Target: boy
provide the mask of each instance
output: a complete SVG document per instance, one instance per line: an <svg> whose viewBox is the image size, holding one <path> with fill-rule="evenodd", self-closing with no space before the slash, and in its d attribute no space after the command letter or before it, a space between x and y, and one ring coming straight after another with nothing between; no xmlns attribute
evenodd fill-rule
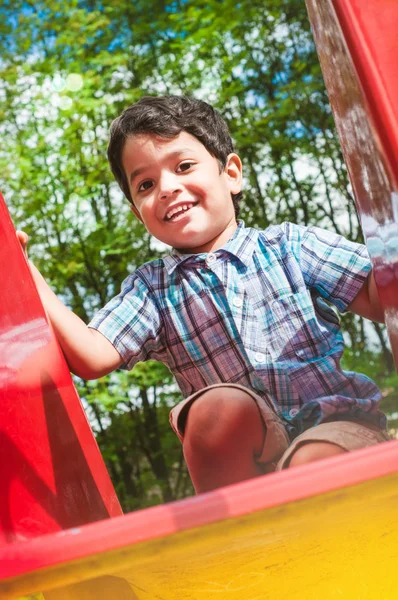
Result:
<svg viewBox="0 0 398 600"><path fill-rule="evenodd" d="M258 231L237 222L243 165L235 152L226 124L208 104L194 99L172 97L144 97L112 123L108 152L111 168L132 209L152 235L174 248L170 255L143 265L123 282L122 291L86 325L54 295L33 265L32 274L71 371L88 380L99 377L122 365L130 369L138 360L155 359L165 362L175 376L185 400L170 412L171 425L181 440L190 475L198 493L274 470L295 466L387 440L384 415L377 410L382 394L367 376L340 370L339 361L344 347L339 322L329 302L341 311L349 310L376 321L384 320L366 249L339 236L318 229L285 224ZM19 234L22 244L26 245L24 234Z"/></svg>

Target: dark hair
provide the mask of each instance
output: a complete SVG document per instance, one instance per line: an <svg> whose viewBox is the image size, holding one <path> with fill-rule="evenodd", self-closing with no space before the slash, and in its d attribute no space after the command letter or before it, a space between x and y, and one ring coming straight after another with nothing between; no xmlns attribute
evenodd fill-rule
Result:
<svg viewBox="0 0 398 600"><path fill-rule="evenodd" d="M122 154L127 139L137 134L154 134L164 138L174 138L183 131L187 132L199 140L205 147L210 154L216 158L220 166L220 172L225 168L228 155L234 151L233 143L227 125L216 110L204 101L182 96L161 96L155 97L145 96L129 107L117 118L111 123L108 151L108 159L113 173L120 187L130 203L133 203L129 188L128 180L122 165ZM236 216L239 216L239 202L242 196L241 191L237 194L231 194Z"/></svg>

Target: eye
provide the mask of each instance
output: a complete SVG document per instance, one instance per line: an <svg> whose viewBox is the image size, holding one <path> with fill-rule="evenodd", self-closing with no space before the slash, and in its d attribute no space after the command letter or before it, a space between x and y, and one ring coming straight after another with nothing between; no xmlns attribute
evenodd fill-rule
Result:
<svg viewBox="0 0 398 600"><path fill-rule="evenodd" d="M188 161L181 163L177 168L177 172L185 172L189 170L194 163L193 161Z"/></svg>
<svg viewBox="0 0 398 600"><path fill-rule="evenodd" d="M144 180L139 186L137 191L139 192L143 192L149 190L153 184L154 183L150 180Z"/></svg>

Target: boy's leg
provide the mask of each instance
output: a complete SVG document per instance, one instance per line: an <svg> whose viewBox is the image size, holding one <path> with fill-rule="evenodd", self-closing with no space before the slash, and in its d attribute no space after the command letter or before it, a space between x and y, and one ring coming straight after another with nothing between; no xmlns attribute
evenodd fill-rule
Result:
<svg viewBox="0 0 398 600"><path fill-rule="evenodd" d="M390 439L387 433L376 426L370 425L364 422L348 421L330 421L308 429L296 438L291 445L278 462L277 470L280 470L305 464L318 460L334 456L387 441Z"/></svg>
<svg viewBox="0 0 398 600"><path fill-rule="evenodd" d="M287 435L275 412L261 399L244 388L234 385L220 385L210 387L184 402L182 410L177 407L176 415L171 414L171 423L183 444L184 454L195 489L197 493L208 491L221 486L252 478L274 469L274 465L262 463L276 462L286 449L289 443Z"/></svg>
<svg viewBox="0 0 398 600"><path fill-rule="evenodd" d="M187 418L183 445L184 455L193 484L197 493L203 492L261 475L263 471L254 458L260 455L266 438L266 431L257 406L250 396L239 390L218 388L204 393L191 405Z"/></svg>
<svg viewBox="0 0 398 600"><path fill-rule="evenodd" d="M347 450L335 444L328 442L306 442L295 451L288 464L289 467L298 466L309 463L326 458L339 455L347 452Z"/></svg>

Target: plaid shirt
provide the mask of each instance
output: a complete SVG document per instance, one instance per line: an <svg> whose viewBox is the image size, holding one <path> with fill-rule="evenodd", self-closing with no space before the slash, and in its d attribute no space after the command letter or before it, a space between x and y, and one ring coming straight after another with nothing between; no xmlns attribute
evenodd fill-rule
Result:
<svg viewBox="0 0 398 600"><path fill-rule="evenodd" d="M136 362L154 359L164 362L173 373L184 397L215 383L235 383L253 389L259 396L269 396L292 436L306 428L329 418L354 418L385 426L385 417L377 409L382 395L374 382L364 375L342 370L339 364L344 345L336 310L343 312L360 290L371 268L366 248L328 231L286 223L262 231L244 227L242 221L233 236L223 247L211 253L182 255L175 251L164 258L146 263L124 281L121 292L96 314L90 325L110 340L125 361L124 367L131 369Z"/></svg>

